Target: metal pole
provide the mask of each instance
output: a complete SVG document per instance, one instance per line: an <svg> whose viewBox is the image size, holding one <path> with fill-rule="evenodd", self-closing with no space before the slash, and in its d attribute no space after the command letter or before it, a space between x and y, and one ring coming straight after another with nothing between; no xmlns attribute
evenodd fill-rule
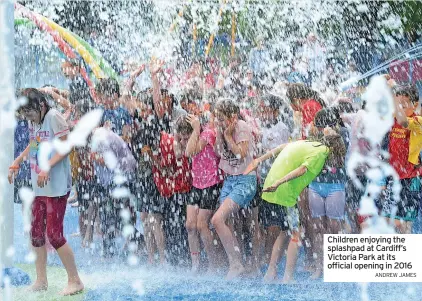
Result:
<svg viewBox="0 0 422 301"><path fill-rule="evenodd" d="M14 59L13 52L13 7L11 2L2 0L0 3L0 45L5 45L0 48L0 70L2 70L4 79L0 81L0 140L3 146L0 150L0 238L1 242L0 247L0 254L1 262L4 267L10 267L12 264L12 259L6 255L8 248L12 246L13 234L13 193L12 188L7 182L8 167L13 160L13 127L7 119L14 116L10 110L13 105L14 99L13 77L13 65Z"/></svg>
<svg viewBox="0 0 422 301"><path fill-rule="evenodd" d="M233 58L235 54L235 49L236 31L236 14L234 8L232 13L231 28L231 57Z"/></svg>
<svg viewBox="0 0 422 301"><path fill-rule="evenodd" d="M8 167L14 159L14 136L15 118L14 116L16 107L14 83L14 8L12 0L0 0L0 69L2 73L0 80L0 140L2 143L0 150L0 262L1 272L0 279L1 286L10 284L15 285L29 284L29 276L16 269L13 268L13 246L14 224L14 186L7 182ZM8 278L8 282L3 280Z"/></svg>

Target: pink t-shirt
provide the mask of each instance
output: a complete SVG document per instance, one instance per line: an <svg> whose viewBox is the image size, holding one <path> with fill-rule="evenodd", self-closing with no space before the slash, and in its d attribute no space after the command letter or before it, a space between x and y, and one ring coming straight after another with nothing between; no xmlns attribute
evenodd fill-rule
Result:
<svg viewBox="0 0 422 301"><path fill-rule="evenodd" d="M223 181L222 171L219 168L219 164L220 160L216 154L213 147L215 143L216 139L216 131L208 127L205 128L200 135L200 139L207 142L207 144L203 150L192 158L192 166L191 170L193 179L193 186L199 189L204 189L210 187L219 183Z"/></svg>

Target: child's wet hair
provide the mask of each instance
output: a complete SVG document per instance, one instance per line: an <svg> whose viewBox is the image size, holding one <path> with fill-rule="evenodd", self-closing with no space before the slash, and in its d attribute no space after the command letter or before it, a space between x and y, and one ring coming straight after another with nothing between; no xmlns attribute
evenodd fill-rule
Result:
<svg viewBox="0 0 422 301"><path fill-rule="evenodd" d="M176 133L184 135L190 135L193 131L193 129L190 123L187 121L186 116L180 116L177 121L175 127Z"/></svg>
<svg viewBox="0 0 422 301"><path fill-rule="evenodd" d="M326 107L326 105L324 101L319 95L317 92L308 87L303 84L299 83L292 83L294 84L289 84L288 87L286 94L287 98L293 103L295 98L296 99L313 99L320 103L321 107Z"/></svg>
<svg viewBox="0 0 422 301"><path fill-rule="evenodd" d="M345 101L339 101L337 105L335 105L335 107L338 111L340 114L345 113L354 113L356 111L351 102Z"/></svg>
<svg viewBox="0 0 422 301"><path fill-rule="evenodd" d="M41 105L44 104L44 105L47 109L47 111L50 107L48 103L47 96L42 92L34 88L27 88L18 92L18 97L25 97L27 100L26 104L22 106L18 109L18 113L20 114L24 111L26 110L30 110L41 111Z"/></svg>
<svg viewBox="0 0 422 301"><path fill-rule="evenodd" d="M330 107L332 108L325 108L317 112L314 119L314 125L318 128L333 127L338 125L341 121L340 115L338 110L334 107Z"/></svg>
<svg viewBox="0 0 422 301"><path fill-rule="evenodd" d="M215 110L220 113L224 115L225 117L230 118L235 115L238 116L240 115L240 109L239 107L233 100L229 99L221 99L216 103L215 108Z"/></svg>
<svg viewBox="0 0 422 301"><path fill-rule="evenodd" d="M339 168L343 167L345 163L345 158L347 150L346 149L343 139L340 134L335 134L337 135L331 135L325 136L323 137L321 142L328 147L330 151L329 152L326 162L328 166Z"/></svg>
<svg viewBox="0 0 422 301"><path fill-rule="evenodd" d="M402 96L409 97L409 100L414 104L419 102L419 94L418 90L415 85L401 85L403 86L398 86L394 88L394 92L396 96Z"/></svg>
<svg viewBox="0 0 422 301"><path fill-rule="evenodd" d="M265 106L273 110L278 110L285 106L285 103L281 97L271 94L265 94L261 99Z"/></svg>

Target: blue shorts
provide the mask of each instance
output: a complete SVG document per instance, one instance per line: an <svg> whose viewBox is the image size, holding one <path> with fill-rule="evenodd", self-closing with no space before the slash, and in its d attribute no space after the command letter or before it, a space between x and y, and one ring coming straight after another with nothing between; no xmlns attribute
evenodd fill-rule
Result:
<svg viewBox="0 0 422 301"><path fill-rule="evenodd" d="M321 197L326 198L332 193L345 190L345 184L337 183L325 183L315 182L311 182L310 186L308 187L318 193Z"/></svg>
<svg viewBox="0 0 422 301"><path fill-rule="evenodd" d="M311 213L312 218L327 217L331 219L344 219L346 198L345 191L345 184L330 183L326 183L312 182L309 186L308 194L309 198L309 205Z"/></svg>
<svg viewBox="0 0 422 301"><path fill-rule="evenodd" d="M236 175L234 176L227 176L224 181L222 189L220 195L220 204L227 198L229 198L241 207L246 208L253 199L256 193L257 187L257 177L254 175Z"/></svg>

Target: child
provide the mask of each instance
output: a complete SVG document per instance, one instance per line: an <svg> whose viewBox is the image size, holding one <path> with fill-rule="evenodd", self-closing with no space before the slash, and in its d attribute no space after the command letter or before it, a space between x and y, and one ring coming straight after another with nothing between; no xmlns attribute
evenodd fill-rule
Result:
<svg viewBox="0 0 422 301"><path fill-rule="evenodd" d="M116 248L114 244L114 239L117 231L122 229L122 224L120 221L120 211L123 207L121 201L111 196L114 189L117 187L114 180L115 175L121 175L126 177L128 183L131 183L131 178L135 170L136 162L132 154L124 140L110 129L101 126L94 131L92 139L92 152L95 172L99 186L100 200L100 205L99 212L101 223L101 230L103 234L103 253L105 257L116 255ZM85 238L85 242L91 236L92 226L95 219L92 216L88 218L88 225ZM123 199L130 198L127 194ZM95 205L91 202L90 207ZM85 247L88 244L84 243Z"/></svg>
<svg viewBox="0 0 422 301"><path fill-rule="evenodd" d="M325 164L322 171L309 186L308 192L309 205L311 213L312 221L315 231L313 244L316 255L315 262L315 270L311 278L316 280L322 275L323 263L323 234L338 234L341 229L341 222L344 218L345 208L345 192L346 172L344 163L346 152L346 146L348 142L347 130L343 127L341 127L342 123L336 109L331 108L329 109L323 109L317 113L314 122L317 129L322 134L323 129L329 127L342 135L343 143L339 143L333 150L337 155L332 157L339 160L326 160Z"/></svg>
<svg viewBox="0 0 422 301"><path fill-rule="evenodd" d="M302 84L289 84L286 95L290 100L294 111L299 111L302 115L302 138L307 139L312 133L313 125L313 121L317 112L321 110L325 105L324 101L321 98L316 92Z"/></svg>
<svg viewBox="0 0 422 301"><path fill-rule="evenodd" d="M200 115L201 111L199 104L202 98L202 94L199 93L199 91L193 89L185 92L181 97L180 104L182 108L183 109L187 111L188 113L193 115L198 116Z"/></svg>
<svg viewBox="0 0 422 301"><path fill-rule="evenodd" d="M281 112L280 109L287 106L283 106L283 102L279 97L272 95L268 95L262 98L259 108L259 118L262 124L262 140L260 153L264 154L268 151L275 148L279 145L288 143L289 138L291 131L288 126L288 120L293 118L291 115L285 112ZM272 248L276 239L280 232L280 229L287 232L288 228L284 220L284 213L282 208L283 207L266 202L261 202L259 207L260 221L266 232L266 240L264 241L265 249L264 261L268 264L270 257ZM270 159L261 164L259 169L260 181L260 185L263 186L267 175L275 159Z"/></svg>
<svg viewBox="0 0 422 301"><path fill-rule="evenodd" d="M286 95L291 102L292 108L301 115L300 121L302 128L302 139L307 139L315 134L315 128L313 123L316 113L325 107L325 103L318 94L318 93L302 84L289 84ZM302 206L301 211L306 218L302 220L305 231L305 234L307 242L305 250L306 252L306 269L312 269L313 261L314 246L312 245L313 237L313 226L311 222L308 218L310 218L310 212L308 198L308 192L305 188L301 197L304 201L299 203L299 206Z"/></svg>
<svg viewBox="0 0 422 301"><path fill-rule="evenodd" d="M30 88L22 91L21 96L26 97L28 101L19 111L29 123L30 142L26 149L16 158L9 169L8 179L11 184L23 160L29 155L30 161L32 186L35 197L32 206L31 240L36 256L35 262L37 278L32 287L33 291L47 290L48 286L46 269L47 261L47 251L45 246L46 234L50 243L57 251L68 275L68 285L60 294L65 295L71 295L80 292L85 288L79 277L75 263L73 252L63 235L63 222L67 201L72 184L70 162L68 156L54 152L50 154L48 163L50 167L49 171L41 170L39 164L39 147L42 142L51 142L56 138L65 141L70 130L64 118L57 110L50 108L43 93L35 89Z"/></svg>
<svg viewBox="0 0 422 301"><path fill-rule="evenodd" d="M133 192L139 203L138 208L143 227L148 256L148 264L152 265L155 260L154 255L157 248L162 263L165 263L165 247L164 232L161 224L164 211L164 205L152 177L153 157L151 149L157 149L157 138L160 134L159 126L153 112L154 112L152 95L146 91L138 94L138 98L140 102L140 111L137 110L135 115L136 125L135 132L133 136L133 152L138 164L136 176L136 180L133 186Z"/></svg>
<svg viewBox="0 0 422 301"><path fill-rule="evenodd" d="M176 132L181 145L181 149L188 158L192 158L192 171L193 187L191 193L191 197L187 207L187 215L186 228L188 232L188 238L192 262L192 271L197 272L199 267L199 242L198 231L201 236L204 247L209 260L209 270L213 270L219 265L217 255L213 241L212 233L209 228L210 219L216 209L223 179L222 173L218 166L220 160L215 153L213 147L215 143L216 135L213 118L212 117L209 123L203 127L202 132L199 119L193 115L188 115L187 119L181 118L176 125Z"/></svg>
<svg viewBox="0 0 422 301"><path fill-rule="evenodd" d="M219 166L226 175L220 197L221 204L219 208L212 218L212 222L221 240L228 257L230 267L226 279L232 279L241 275L245 270L241 260L239 244L235 237L233 232L227 225L227 220L231 215L248 206L256 194L256 190L257 178L254 170L249 174L242 174L248 165L253 161L254 149L254 140L250 128L245 121L239 119L240 109L232 100L225 99L218 102L216 106L216 115L218 122L215 149L220 158L220 162Z"/></svg>
<svg viewBox="0 0 422 301"><path fill-rule="evenodd" d="M393 219L398 232L406 234L411 234L412 224L417 217L420 207L421 189L420 176L422 172L422 168L419 166L420 162L419 155L422 148L421 136L422 134L422 117L416 115L415 111L418 105L419 95L415 86L405 86L394 88L395 100L395 122L389 135L389 143L390 163L399 176L402 189L400 193L400 201L397 203L391 198L383 204L383 210L386 217ZM392 193L393 181L390 180L387 184L387 190ZM396 215L392 215L393 207L397 207Z"/></svg>
<svg viewBox="0 0 422 301"><path fill-rule="evenodd" d="M324 133L325 136L322 142L303 140L282 145L268 152L263 156L253 161L244 172L246 174L256 169L259 164L278 154L278 155L267 176L265 183L262 197L265 201L282 206L288 221L288 224L291 231L291 239L288 248L286 268L283 280L283 283L288 283L293 281L294 271L298 255L300 235L299 230L299 214L303 215L296 207L298 198L307 185L309 185L321 171L327 157L331 158L336 156L332 149L341 137L331 130L327 129ZM282 247L285 236L284 232L281 231L273 247L270 264L267 272L266 279L275 278L277 274L277 266L282 253Z"/></svg>
<svg viewBox="0 0 422 301"><path fill-rule="evenodd" d="M166 232L167 248L170 259L174 264L183 262L185 253L184 251L186 246L184 238L186 234L180 220L184 220L184 208L188 199L188 193L191 188L191 180L190 165L187 157L180 153L178 145L180 142L172 135L162 130L160 136L159 145L155 154L150 153L153 158L153 176L155 184L161 196L161 201L164 206L164 215L160 216L164 221L164 234Z"/></svg>
<svg viewBox="0 0 422 301"><path fill-rule="evenodd" d="M131 116L127 110L119 105L120 92L120 88L118 83L115 79L109 78L107 79L101 79L96 86L96 90L97 96L101 103L104 107L104 111L101 123L108 127L120 136L124 138L125 141L127 141L127 137L131 131L131 126L133 121Z"/></svg>

